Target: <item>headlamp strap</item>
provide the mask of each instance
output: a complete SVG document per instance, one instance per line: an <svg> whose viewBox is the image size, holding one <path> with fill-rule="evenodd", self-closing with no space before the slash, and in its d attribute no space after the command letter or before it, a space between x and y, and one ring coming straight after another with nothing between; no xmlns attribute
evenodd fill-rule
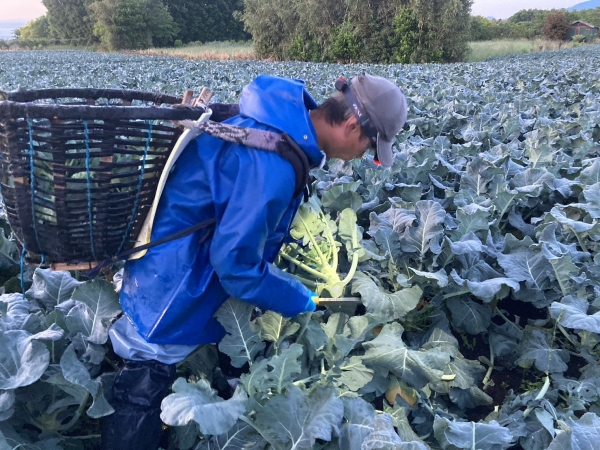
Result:
<svg viewBox="0 0 600 450"><path fill-rule="evenodd" d="M361 105L358 99L343 76L339 77L335 83L336 90L342 92L349 103L356 118L375 148L377 144L377 131L374 127L368 115Z"/></svg>

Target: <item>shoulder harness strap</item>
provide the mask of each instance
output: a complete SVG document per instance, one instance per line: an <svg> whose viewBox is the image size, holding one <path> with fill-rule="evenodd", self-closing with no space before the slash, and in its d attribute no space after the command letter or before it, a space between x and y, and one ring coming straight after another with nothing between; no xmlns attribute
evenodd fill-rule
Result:
<svg viewBox="0 0 600 450"><path fill-rule="evenodd" d="M309 180L310 165L306 154L294 140L286 133L280 134L267 131L220 123L225 120L239 114L239 104L211 104L207 107L212 110L211 120L194 126L200 129L205 133L223 140L277 153L291 164L295 172L295 187L293 196L295 198L303 192Z"/></svg>

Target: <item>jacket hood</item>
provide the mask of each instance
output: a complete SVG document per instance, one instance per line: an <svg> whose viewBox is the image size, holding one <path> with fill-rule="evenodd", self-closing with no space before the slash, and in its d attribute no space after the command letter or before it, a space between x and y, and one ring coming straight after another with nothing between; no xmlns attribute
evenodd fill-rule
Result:
<svg viewBox="0 0 600 450"><path fill-rule="evenodd" d="M318 107L317 103L304 87L305 83L301 80L295 80L266 75L261 75L243 89L240 102L240 115L250 118L291 136L306 154L312 167L319 166L324 159L324 155L318 147L316 134L309 115L309 111Z"/></svg>

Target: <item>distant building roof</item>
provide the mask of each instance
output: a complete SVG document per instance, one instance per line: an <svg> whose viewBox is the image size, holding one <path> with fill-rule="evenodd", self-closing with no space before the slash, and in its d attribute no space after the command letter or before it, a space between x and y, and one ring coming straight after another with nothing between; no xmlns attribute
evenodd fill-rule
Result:
<svg viewBox="0 0 600 450"><path fill-rule="evenodd" d="M598 28L598 27L594 25L587 22L581 20L577 20L572 23L571 26L573 26L577 24L582 24L591 28Z"/></svg>

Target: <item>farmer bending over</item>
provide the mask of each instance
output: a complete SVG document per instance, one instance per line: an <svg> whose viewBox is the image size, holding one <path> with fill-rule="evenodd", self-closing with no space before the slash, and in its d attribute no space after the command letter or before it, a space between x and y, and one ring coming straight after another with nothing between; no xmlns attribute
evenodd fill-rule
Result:
<svg viewBox="0 0 600 450"><path fill-rule="evenodd" d="M105 418L102 425L102 450L149 450L158 448L161 434L160 405L175 378L175 367L200 345L219 342L225 331L212 315L230 296L288 317L315 310L314 294L290 274L284 273L272 264L302 200L302 194L294 196L295 172L292 164L278 154L224 141L204 133L189 144L179 157L163 191L152 230L152 242L210 218L217 220L213 232L206 238L207 231L201 229L188 236L151 248L143 258L126 262L120 298L124 316L111 327L110 336L115 352L124 359L124 365L117 375L113 387L115 413ZM243 89L238 114L226 121L230 124L288 134L306 156L311 168L319 167L327 157L348 160L362 157L369 148L375 150L375 161L388 168L393 163L392 142L405 123L407 112L406 100L401 90L387 79L366 74L354 78L350 84L341 79L336 82L337 92L319 107L300 81L261 75Z"/></svg>

